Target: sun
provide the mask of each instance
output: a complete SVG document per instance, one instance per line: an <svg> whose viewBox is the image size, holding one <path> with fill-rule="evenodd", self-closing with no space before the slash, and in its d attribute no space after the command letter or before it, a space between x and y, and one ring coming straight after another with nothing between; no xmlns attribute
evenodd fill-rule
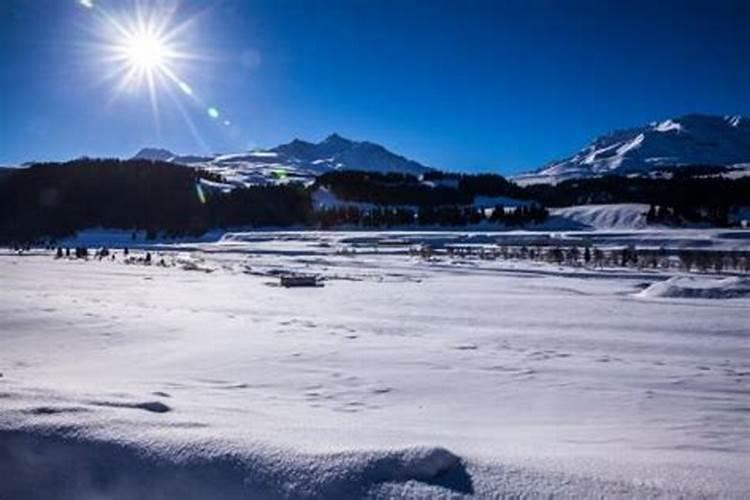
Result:
<svg viewBox="0 0 750 500"><path fill-rule="evenodd" d="M183 65L193 57L176 38L186 25L173 24L173 10L154 8L146 9L143 4L136 2L136 9L129 14L125 13L112 14L100 7L95 6L91 7L101 20L101 36L103 43L100 48L110 68L109 77L119 81L115 92L146 88L154 101L157 87L168 88L171 84L190 96L190 87L177 74L178 66Z"/></svg>
<svg viewBox="0 0 750 500"><path fill-rule="evenodd" d="M218 108L203 101L183 76L199 69L196 61L206 62L212 59L194 51L196 39L190 36L189 30L201 13L184 16L177 9L180 0L117 0L118 10L105 9L97 0L77 0L81 6L92 13L95 22L91 31L96 41L88 45L102 64L100 69L101 82L114 82L110 103L124 94L136 99L146 95L150 102L155 128L159 133L160 97L168 97L180 112L188 128L199 143L203 143L185 105L203 109L210 119L231 128L232 124ZM132 5L130 9L121 9L123 5Z"/></svg>
<svg viewBox="0 0 750 500"><path fill-rule="evenodd" d="M136 32L127 37L123 43L122 48L127 64L134 69L145 71L153 71L158 68L164 67L168 63L170 51L166 43L156 34L144 32Z"/></svg>

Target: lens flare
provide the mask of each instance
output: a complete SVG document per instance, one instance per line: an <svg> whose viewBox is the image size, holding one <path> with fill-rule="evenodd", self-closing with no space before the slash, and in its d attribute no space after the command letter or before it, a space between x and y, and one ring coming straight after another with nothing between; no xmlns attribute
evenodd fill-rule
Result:
<svg viewBox="0 0 750 500"><path fill-rule="evenodd" d="M287 172L284 170L278 169L273 171L273 176L278 180L282 181L287 179Z"/></svg>
<svg viewBox="0 0 750 500"><path fill-rule="evenodd" d="M196 194L198 198L198 199L201 203L202 204L206 204L206 197L200 183L195 183Z"/></svg>
<svg viewBox="0 0 750 500"><path fill-rule="evenodd" d="M184 93L189 96L193 96L193 91L191 87L186 83L183 81L178 81L178 85L183 92Z"/></svg>

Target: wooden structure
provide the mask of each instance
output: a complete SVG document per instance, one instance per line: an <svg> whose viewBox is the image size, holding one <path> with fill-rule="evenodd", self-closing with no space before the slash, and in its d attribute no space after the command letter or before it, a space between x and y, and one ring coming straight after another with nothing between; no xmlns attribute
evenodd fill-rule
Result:
<svg viewBox="0 0 750 500"><path fill-rule="evenodd" d="M281 275L280 278L280 285L283 287L313 287L322 286L318 281L317 276L313 275Z"/></svg>

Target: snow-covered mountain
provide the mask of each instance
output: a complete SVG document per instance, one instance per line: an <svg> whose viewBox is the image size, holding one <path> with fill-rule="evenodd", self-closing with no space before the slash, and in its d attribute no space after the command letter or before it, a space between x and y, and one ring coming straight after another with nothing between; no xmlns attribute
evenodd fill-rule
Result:
<svg viewBox="0 0 750 500"><path fill-rule="evenodd" d="M132 157L132 159L139 159L157 161L171 161L176 155L170 151L165 149L159 148L142 148L137 154Z"/></svg>
<svg viewBox="0 0 750 500"><path fill-rule="evenodd" d="M296 139L288 143L266 150L256 150L244 153L215 155L207 157L195 156L179 156L167 150L155 148L143 148L133 158L167 161L204 169L220 174L231 185L245 185L296 181L309 182L322 173L334 170L357 170L405 173L419 175L432 169L419 163L394 153L380 145L365 141L352 141L337 134L333 134L318 143L314 143Z"/></svg>
<svg viewBox="0 0 750 500"><path fill-rule="evenodd" d="M517 176L513 179L520 184L553 183L575 178L599 176L606 174L646 174L661 167L691 165L718 165L729 166L750 163L750 118L737 116L718 116L690 114L660 122L654 122L642 127L617 131L597 138L589 145L571 157L549 164L534 172Z"/></svg>

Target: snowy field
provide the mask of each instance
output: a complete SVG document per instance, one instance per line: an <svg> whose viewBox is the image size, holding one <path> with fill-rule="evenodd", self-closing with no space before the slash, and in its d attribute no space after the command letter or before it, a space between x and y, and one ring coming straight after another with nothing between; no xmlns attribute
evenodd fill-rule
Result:
<svg viewBox="0 0 750 500"><path fill-rule="evenodd" d="M661 270L565 268L543 263L435 255L430 260L408 253L415 243L523 241L529 233L258 233L231 234L216 242L151 246L154 265L125 264L119 250L115 260L54 260L52 252L0 252L0 499L49 498L315 498L458 497L666 498L695 497L748 498L750 491L750 291L747 276L680 275ZM750 233L738 231L654 230L591 233L584 236L598 243L750 250ZM290 289L278 287L277 274L291 271L318 274L324 287ZM581 237L554 233L547 238Z"/></svg>

